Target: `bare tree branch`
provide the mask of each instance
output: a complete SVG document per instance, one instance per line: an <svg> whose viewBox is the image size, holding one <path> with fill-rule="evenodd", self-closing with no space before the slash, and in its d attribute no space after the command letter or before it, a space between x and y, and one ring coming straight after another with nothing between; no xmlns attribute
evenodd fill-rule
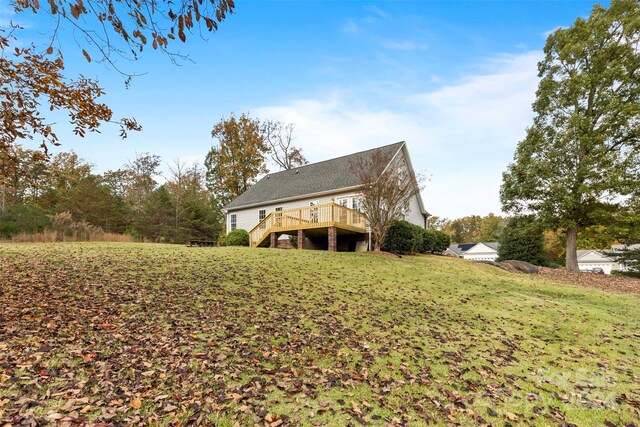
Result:
<svg viewBox="0 0 640 427"><path fill-rule="evenodd" d="M381 151L377 151L368 159L362 157L351 163L351 170L356 175L363 186L361 190L362 198L362 208L370 227L374 243L374 250L379 251L385 236L394 221L401 220L408 210L410 200L420 191L424 176L413 173L402 157L394 157Z"/></svg>

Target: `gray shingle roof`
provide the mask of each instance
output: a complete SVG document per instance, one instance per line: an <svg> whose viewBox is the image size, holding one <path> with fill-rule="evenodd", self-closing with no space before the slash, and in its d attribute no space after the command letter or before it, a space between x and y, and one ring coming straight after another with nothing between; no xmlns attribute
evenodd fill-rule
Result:
<svg viewBox="0 0 640 427"><path fill-rule="evenodd" d="M499 242L481 242L483 243L492 249L497 251L498 250L500 245Z"/></svg>
<svg viewBox="0 0 640 427"><path fill-rule="evenodd" d="M577 250L577 258L580 258L590 252L594 251L596 250Z"/></svg>
<svg viewBox="0 0 640 427"><path fill-rule="evenodd" d="M449 250L455 253L459 256L461 256L465 253L470 249L479 243L463 243L461 244L453 244L449 246ZM492 249L497 251L500 246L498 242L479 242L484 244Z"/></svg>
<svg viewBox="0 0 640 427"><path fill-rule="evenodd" d="M459 256L461 256L467 251L477 244L478 243L464 243L462 244L453 244L449 246L449 250L450 250L455 253Z"/></svg>
<svg viewBox="0 0 640 427"><path fill-rule="evenodd" d="M320 162L306 165L295 169L268 174L242 194L227 205L224 209L235 209L250 205L257 205L283 199L293 198L316 193L328 192L345 188L359 186L360 182L356 175L351 171L351 163L362 159L366 160L371 158L375 152L383 152L385 156L394 156L404 146L404 141Z"/></svg>

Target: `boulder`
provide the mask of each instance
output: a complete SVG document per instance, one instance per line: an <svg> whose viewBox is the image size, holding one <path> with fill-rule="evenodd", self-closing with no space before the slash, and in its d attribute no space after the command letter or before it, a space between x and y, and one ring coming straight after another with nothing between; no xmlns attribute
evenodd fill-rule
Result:
<svg viewBox="0 0 640 427"><path fill-rule="evenodd" d="M484 263L507 271L516 273L533 274L539 274L539 268L532 264L527 262L516 260L508 260L506 261L497 262L489 261L481 261Z"/></svg>

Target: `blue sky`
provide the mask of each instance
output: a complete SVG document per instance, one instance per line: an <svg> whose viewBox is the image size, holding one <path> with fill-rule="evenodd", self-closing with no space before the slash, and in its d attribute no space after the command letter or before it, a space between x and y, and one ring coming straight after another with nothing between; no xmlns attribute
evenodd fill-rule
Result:
<svg viewBox="0 0 640 427"><path fill-rule="evenodd" d="M118 139L116 126L104 126L100 134L92 134L83 139L73 136L61 117L57 118L63 150L73 149L100 171L118 168L141 152L158 154L166 161L202 162L213 141L210 134L214 123L233 112L294 123L296 130L296 143L311 162L404 140L408 143L414 167L430 176L422 195L428 210L435 215L452 218L473 214L500 213L499 190L502 174L532 117L531 108L538 82L536 64L540 60L547 33L559 27L571 25L578 16L587 17L595 1L374 1L237 1L235 13L222 24L220 30L205 40L194 34L185 45L174 44L174 48L189 54L192 61L176 66L167 58L149 49L138 62L118 64L130 73L144 73L126 90L122 77L98 62L87 63L76 44L77 34L67 30L60 36L68 72L97 78L108 94L103 99L114 109L114 118L135 116L145 129L123 141ZM16 17L0 4L0 24L12 18L27 27L24 38L45 39L50 23L42 16L23 15Z"/></svg>

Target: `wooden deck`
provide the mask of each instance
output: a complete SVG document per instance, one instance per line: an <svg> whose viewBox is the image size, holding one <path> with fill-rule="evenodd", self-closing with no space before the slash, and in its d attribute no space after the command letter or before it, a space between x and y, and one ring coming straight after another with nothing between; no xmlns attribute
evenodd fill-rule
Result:
<svg viewBox="0 0 640 427"><path fill-rule="evenodd" d="M270 233L276 233L281 234L292 231L310 229L316 229L333 227L350 232L364 233L366 228L364 213L333 203L329 203L320 205L272 212L249 232L251 248L269 244Z"/></svg>

